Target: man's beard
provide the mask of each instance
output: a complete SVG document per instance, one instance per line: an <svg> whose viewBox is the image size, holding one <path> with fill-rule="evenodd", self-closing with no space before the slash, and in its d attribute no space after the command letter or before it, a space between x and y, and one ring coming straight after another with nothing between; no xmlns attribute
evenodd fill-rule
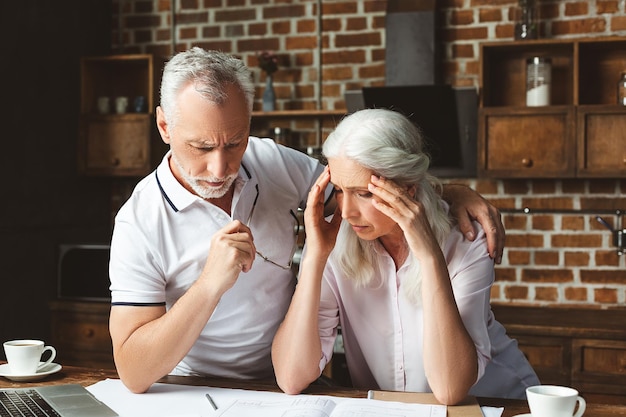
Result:
<svg viewBox="0 0 626 417"><path fill-rule="evenodd" d="M238 175L237 173L230 174L226 178L204 177L193 177L188 174L176 156L172 153L172 158L184 180L196 194L205 199L215 199L223 197L228 191L236 179ZM216 187L208 186L206 182L223 182L222 186Z"/></svg>

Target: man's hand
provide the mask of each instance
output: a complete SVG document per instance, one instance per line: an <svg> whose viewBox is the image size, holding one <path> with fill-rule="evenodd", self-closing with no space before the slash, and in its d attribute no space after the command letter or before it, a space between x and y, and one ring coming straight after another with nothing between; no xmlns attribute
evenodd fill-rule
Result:
<svg viewBox="0 0 626 417"><path fill-rule="evenodd" d="M443 188L443 199L449 203L451 215L457 220L458 226L467 239L474 240L477 235L470 221L475 220L481 224L486 234L489 254L494 259L496 264L500 264L502 260L502 256L505 242L505 231L499 210L479 194L467 186L461 185L446 184Z"/></svg>

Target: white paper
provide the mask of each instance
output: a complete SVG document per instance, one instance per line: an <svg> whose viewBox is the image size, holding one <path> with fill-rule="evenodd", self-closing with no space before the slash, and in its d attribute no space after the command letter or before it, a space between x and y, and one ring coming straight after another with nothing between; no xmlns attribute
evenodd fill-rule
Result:
<svg viewBox="0 0 626 417"><path fill-rule="evenodd" d="M123 417L149 416L154 417L223 417L252 416L259 417L279 415L285 417L294 416L309 417L328 416L334 408L334 417L373 417L377 416L408 417L446 417L446 407L441 405L409 404L374 400L300 394L296 396L279 393L260 391L155 383L145 394L133 394L117 379L108 379L87 387L91 393ZM206 397L208 392L219 409L214 411Z"/></svg>

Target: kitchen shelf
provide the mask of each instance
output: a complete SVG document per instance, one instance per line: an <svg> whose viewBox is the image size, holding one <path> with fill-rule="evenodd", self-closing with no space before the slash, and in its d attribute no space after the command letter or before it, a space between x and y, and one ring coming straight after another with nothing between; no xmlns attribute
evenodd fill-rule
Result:
<svg viewBox="0 0 626 417"><path fill-rule="evenodd" d="M626 170L626 146L622 138L626 125L626 107L617 104L617 83L626 67L626 38L621 37L599 38L539 40L485 43L481 45L480 60L480 96L478 150L478 176L500 178L583 178L588 177L621 178ZM526 107L526 60L534 56L549 57L552 63L551 100L549 106Z"/></svg>

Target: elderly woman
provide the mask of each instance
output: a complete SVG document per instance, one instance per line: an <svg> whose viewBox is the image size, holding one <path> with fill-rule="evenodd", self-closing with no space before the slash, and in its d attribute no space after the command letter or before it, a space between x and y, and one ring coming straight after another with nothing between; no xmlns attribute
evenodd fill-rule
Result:
<svg viewBox="0 0 626 417"><path fill-rule="evenodd" d="M507 336L502 325L496 321L490 307L490 291L494 278L494 264L488 253L484 233L473 241L466 240L458 228L449 222L448 207L439 194L439 182L428 173L429 157L424 151L422 133L412 122L398 112L381 109L366 109L346 117L324 143L323 152L329 164L309 193L305 218L307 238L298 284L288 312L274 339L272 357L278 384L286 393L298 393L319 376L331 357L338 326L341 326L348 367L354 386L367 389L432 392L442 404L456 404L468 395L525 399L525 387L540 383L515 341ZM339 207L330 221L323 219L324 191L328 183L333 183Z"/></svg>

